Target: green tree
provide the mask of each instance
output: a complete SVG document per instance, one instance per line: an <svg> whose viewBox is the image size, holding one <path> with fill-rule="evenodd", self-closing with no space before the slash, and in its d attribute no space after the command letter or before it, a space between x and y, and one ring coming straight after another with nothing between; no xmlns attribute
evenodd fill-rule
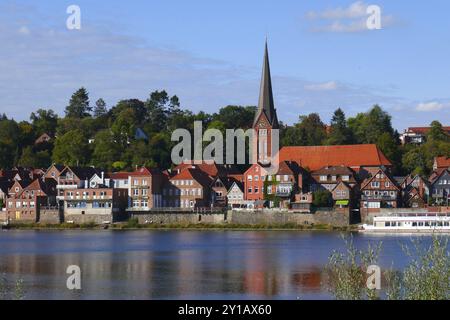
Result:
<svg viewBox="0 0 450 320"><path fill-rule="evenodd" d="M402 158L402 164L406 172L414 174L419 174L423 175L428 173L426 156L424 155L421 147L415 147L404 154Z"/></svg>
<svg viewBox="0 0 450 320"><path fill-rule="evenodd" d="M96 101L95 106L93 113L94 117L97 118L104 116L107 114L107 109L105 101L101 98Z"/></svg>
<svg viewBox="0 0 450 320"><path fill-rule="evenodd" d="M30 118L32 124L37 137L41 135L41 134L46 133L52 136L55 135L58 121L58 117L53 110L49 109L47 110L43 109L39 109L35 112L31 113Z"/></svg>
<svg viewBox="0 0 450 320"><path fill-rule="evenodd" d="M331 126L330 131L327 142L328 145L340 145L351 144L353 139L352 138L352 133L348 127L346 118L344 112L339 107L334 113L331 122Z"/></svg>
<svg viewBox="0 0 450 320"><path fill-rule="evenodd" d="M65 112L67 117L72 118L82 118L90 116L92 109L89 104L89 96L87 91L83 86L73 94L70 100L69 104L66 108Z"/></svg>
<svg viewBox="0 0 450 320"><path fill-rule="evenodd" d="M438 121L433 121L431 124L431 128L428 133L427 136L427 141L437 141L450 142L450 137L444 130L442 124Z"/></svg>
<svg viewBox="0 0 450 320"><path fill-rule="evenodd" d="M348 123L349 127L352 131L355 137L357 143L366 144L376 144L380 136L384 133L388 133L394 140L394 130L391 123L391 116L386 112L379 106L375 105L369 112L365 113L361 113L353 118L349 118Z"/></svg>
<svg viewBox="0 0 450 320"><path fill-rule="evenodd" d="M333 205L333 200L331 192L327 190L319 190L313 193L313 205L316 207L332 207Z"/></svg>
<svg viewBox="0 0 450 320"><path fill-rule="evenodd" d="M136 125L138 122L135 111L135 109L127 108L120 112L111 127L112 133L113 131L115 141L120 144L121 147L124 148L129 144L134 137L136 128Z"/></svg>
<svg viewBox="0 0 450 320"><path fill-rule="evenodd" d="M62 136L58 136L55 143L55 147L53 153L53 162L67 165L78 166L87 165L89 161L90 157L90 152L89 147L87 142L87 138L84 134L80 129L76 129L68 132Z"/></svg>
<svg viewBox="0 0 450 320"><path fill-rule="evenodd" d="M28 146L23 149L22 154L18 162L19 165L24 167L39 168L48 168L51 164L51 158L50 153L46 150L39 151L35 151L32 146Z"/></svg>
<svg viewBox="0 0 450 320"><path fill-rule="evenodd" d="M20 129L18 125L14 120L10 120L4 117L0 121L0 168L10 168L16 164L19 157L20 147L20 142L21 134Z"/></svg>
<svg viewBox="0 0 450 320"><path fill-rule="evenodd" d="M113 165L116 161L120 160L121 154L121 150L120 145L115 142L113 135L109 129L105 129L98 132L95 137L94 148L92 156L92 164L97 167L112 169Z"/></svg>

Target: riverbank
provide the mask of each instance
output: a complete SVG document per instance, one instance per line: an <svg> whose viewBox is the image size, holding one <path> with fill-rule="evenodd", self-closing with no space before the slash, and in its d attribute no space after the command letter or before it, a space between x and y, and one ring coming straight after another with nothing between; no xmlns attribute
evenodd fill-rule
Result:
<svg viewBox="0 0 450 320"><path fill-rule="evenodd" d="M108 225L100 225L92 223L76 224L62 223L64 224L42 224L38 223L20 224L10 224L8 227L9 230L103 230L107 229L112 230L193 230L246 230L253 231L258 230L289 231L334 231L349 232L357 230L357 226L338 227L324 224L310 225L299 225L291 223L285 224L259 224L255 225L241 224L181 224L139 224L134 221L130 221L123 223L116 223Z"/></svg>

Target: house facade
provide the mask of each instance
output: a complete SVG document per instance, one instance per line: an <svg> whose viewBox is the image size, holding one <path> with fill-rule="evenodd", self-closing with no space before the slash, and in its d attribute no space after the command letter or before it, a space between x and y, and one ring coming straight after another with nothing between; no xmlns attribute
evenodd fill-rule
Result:
<svg viewBox="0 0 450 320"><path fill-rule="evenodd" d="M434 204L448 206L450 197L450 170L443 170L431 183L431 197Z"/></svg>
<svg viewBox="0 0 450 320"><path fill-rule="evenodd" d="M377 211L381 208L396 208L400 206L401 202L401 191L395 180L385 171L380 170L375 174L364 181L361 186L361 206L360 204L361 216L364 212Z"/></svg>
<svg viewBox="0 0 450 320"><path fill-rule="evenodd" d="M138 211L148 211L155 208L159 208L163 206L162 192L162 188L164 180L163 174L159 170L143 167L129 174L128 190L129 198L128 206L129 210Z"/></svg>
<svg viewBox="0 0 450 320"><path fill-rule="evenodd" d="M56 185L53 180L44 182L42 179L37 179L25 186L18 181L12 186L8 197L6 200L6 212L7 220L11 222L18 221L35 222L39 222L39 215L41 207L52 207L56 206Z"/></svg>
<svg viewBox="0 0 450 320"><path fill-rule="evenodd" d="M128 190L126 189L101 188L96 188L70 189L64 190L63 198L64 202L64 210L66 222L74 221L81 222L85 222L95 220L99 216L103 216L103 222L115 222L122 215L124 215L128 202Z"/></svg>
<svg viewBox="0 0 450 320"><path fill-rule="evenodd" d="M227 192L228 203L229 207L234 208L239 208L245 205L246 203L245 199L244 198L244 185L242 182L238 181L234 181Z"/></svg>
<svg viewBox="0 0 450 320"><path fill-rule="evenodd" d="M169 178L163 189L164 206L168 207L186 209L192 210L196 208L201 208L210 207L211 203L211 193L213 180L207 174L194 167L190 167Z"/></svg>

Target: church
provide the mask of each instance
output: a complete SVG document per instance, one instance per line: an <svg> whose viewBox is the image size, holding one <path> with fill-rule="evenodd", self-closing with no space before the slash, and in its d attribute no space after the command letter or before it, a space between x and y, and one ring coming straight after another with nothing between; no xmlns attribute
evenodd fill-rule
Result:
<svg viewBox="0 0 450 320"><path fill-rule="evenodd" d="M257 160L244 174L245 197L246 201L263 202L269 198L274 198L290 204L294 193L302 197L310 190L311 181L306 181L311 172L320 170L332 172L331 168L338 168L334 171L349 171L362 180L382 169L388 171L392 168L392 164L375 144L362 145L318 146L286 146L278 150L273 150L273 130L280 128L273 95L268 46L266 41L265 47L259 97L258 105L253 124ZM272 176L267 174L266 168L271 165L275 161L279 161L277 174ZM331 174L329 179L335 179L334 184L342 179Z"/></svg>

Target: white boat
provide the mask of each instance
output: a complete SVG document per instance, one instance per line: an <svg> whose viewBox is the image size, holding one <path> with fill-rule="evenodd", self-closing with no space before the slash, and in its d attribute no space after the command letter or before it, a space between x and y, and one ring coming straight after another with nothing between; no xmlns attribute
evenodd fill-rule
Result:
<svg viewBox="0 0 450 320"><path fill-rule="evenodd" d="M373 225L363 224L360 232L396 233L450 233L450 216L445 215L427 214L403 214L405 215L391 216L385 216L373 217Z"/></svg>

